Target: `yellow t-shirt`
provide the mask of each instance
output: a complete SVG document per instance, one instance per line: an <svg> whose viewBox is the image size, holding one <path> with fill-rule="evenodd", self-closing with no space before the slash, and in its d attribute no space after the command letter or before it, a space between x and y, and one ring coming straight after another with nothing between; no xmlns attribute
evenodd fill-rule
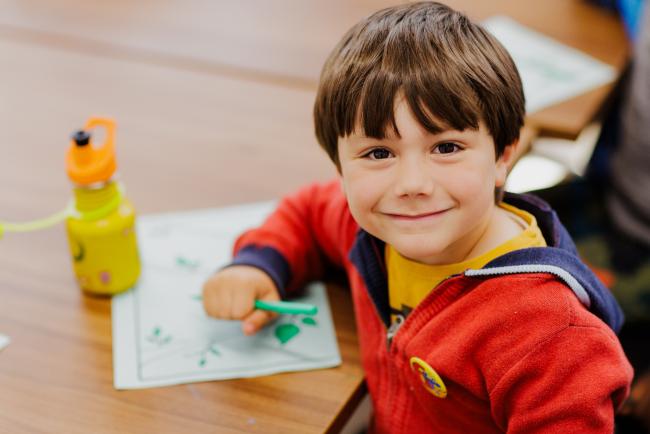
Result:
<svg viewBox="0 0 650 434"><path fill-rule="evenodd" d="M506 253L516 250L531 247L543 247L547 245L534 216L527 212L507 204L501 203L499 207L509 212L511 217L521 226L522 230L518 235L489 251L481 255L459 263L442 265L431 265L419 263L403 257L391 246L387 244L385 250L385 257L388 279L389 301L391 308L391 316L394 321L397 314L405 318L416 305L421 301L441 282L452 275L461 273L468 269L479 269L492 260Z"/></svg>

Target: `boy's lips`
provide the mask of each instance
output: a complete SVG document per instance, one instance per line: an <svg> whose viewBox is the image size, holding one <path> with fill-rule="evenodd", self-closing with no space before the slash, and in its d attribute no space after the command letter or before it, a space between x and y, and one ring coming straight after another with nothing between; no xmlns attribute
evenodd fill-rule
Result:
<svg viewBox="0 0 650 434"><path fill-rule="evenodd" d="M408 214L396 213L382 213L385 215L393 219L400 221L416 221L425 220L430 218L434 218L443 214L452 208L447 208L440 210L431 212L427 212L414 214L406 213Z"/></svg>

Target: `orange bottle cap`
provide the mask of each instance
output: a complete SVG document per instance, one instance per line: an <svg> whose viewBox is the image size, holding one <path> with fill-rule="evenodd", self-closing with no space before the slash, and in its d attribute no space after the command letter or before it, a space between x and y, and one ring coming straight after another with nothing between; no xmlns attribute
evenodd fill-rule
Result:
<svg viewBox="0 0 650 434"><path fill-rule="evenodd" d="M91 118L87 122L83 130L77 131L72 137L70 146L66 154L66 168L68 176L73 182L79 185L90 185L95 183L108 181L112 176L116 169L116 163L114 143L115 123L113 120L104 118ZM106 131L106 138L103 145L99 147L94 147L92 143L91 136L87 131L96 127L104 127Z"/></svg>

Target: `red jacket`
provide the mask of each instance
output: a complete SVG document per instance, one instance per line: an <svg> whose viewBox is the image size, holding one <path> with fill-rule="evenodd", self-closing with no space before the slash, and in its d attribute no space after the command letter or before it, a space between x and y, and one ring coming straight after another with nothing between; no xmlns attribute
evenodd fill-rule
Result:
<svg viewBox="0 0 650 434"><path fill-rule="evenodd" d="M632 371L614 332L622 325L622 313L609 292L577 258L574 245L548 205L531 196L507 195L506 201L536 216L549 247L525 249L504 255L479 270L470 270L445 280L415 308L397 330L389 329L389 309L382 243L359 228L351 216L337 181L323 185L313 185L284 200L260 228L244 233L236 243L234 264L249 264L263 269L272 277L283 296L288 296L310 280L322 278L330 265L343 268L349 277L365 373L374 409L371 431L382 433L613 433L614 411L628 394ZM447 396L441 399L429 391L438 381L410 364L415 356L435 370L446 387Z"/></svg>

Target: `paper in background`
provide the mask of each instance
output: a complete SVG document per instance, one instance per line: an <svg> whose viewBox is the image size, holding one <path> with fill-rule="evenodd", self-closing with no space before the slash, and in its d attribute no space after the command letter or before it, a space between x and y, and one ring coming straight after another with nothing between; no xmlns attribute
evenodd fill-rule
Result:
<svg viewBox="0 0 650 434"><path fill-rule="evenodd" d="M526 101L526 110L529 114L613 81L617 75L614 68L586 54L530 29L505 16L493 16L483 22L484 27L494 35L508 50L518 69L522 79Z"/></svg>

